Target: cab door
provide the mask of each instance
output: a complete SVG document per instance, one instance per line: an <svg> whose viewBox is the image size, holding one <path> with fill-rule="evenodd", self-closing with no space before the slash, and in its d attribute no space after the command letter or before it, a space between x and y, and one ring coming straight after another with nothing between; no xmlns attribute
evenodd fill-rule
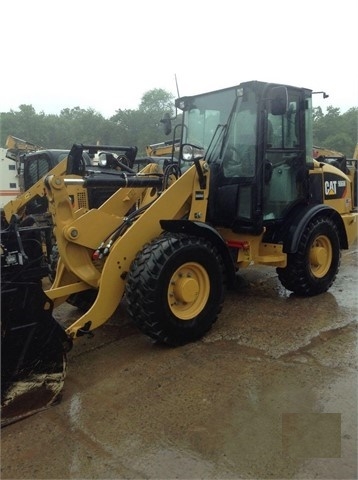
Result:
<svg viewBox="0 0 358 480"><path fill-rule="evenodd" d="M216 225L230 228L235 232L260 234L266 223L283 219L294 205L305 200L307 196L307 175L305 133L305 104L304 91L293 87L269 85L258 92L252 89L247 92L239 100L229 119L227 131L219 157L212 162L211 189L212 197L209 201L209 220Z"/></svg>
<svg viewBox="0 0 358 480"><path fill-rule="evenodd" d="M284 114L276 114L272 110L268 110L267 121L267 128L268 134L264 153L265 163L270 169L270 174L266 176L264 187L263 208L264 220L270 221L284 218L293 205L305 199L306 193L307 168L306 167L304 113L301 109L304 104L301 90L287 87L288 95L288 105Z"/></svg>
<svg viewBox="0 0 358 480"><path fill-rule="evenodd" d="M216 225L230 228L236 232L261 233L263 228L262 214L257 207L260 195L260 177L257 166L257 160L259 153L257 137L258 139L259 120L257 114L257 104L255 94L247 94L244 101L240 99L229 120L229 125L220 156L211 163L211 186L209 204L209 220Z"/></svg>

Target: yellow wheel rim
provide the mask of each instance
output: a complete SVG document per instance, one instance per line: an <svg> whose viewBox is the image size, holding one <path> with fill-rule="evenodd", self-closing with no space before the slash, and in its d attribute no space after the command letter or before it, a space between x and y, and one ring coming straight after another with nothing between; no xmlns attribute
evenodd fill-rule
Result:
<svg viewBox="0 0 358 480"><path fill-rule="evenodd" d="M210 281L208 273L200 264L193 262L188 262L178 268L171 277L168 289L168 304L173 314L178 318L182 320L191 320L197 316L204 308L208 300L210 292Z"/></svg>
<svg viewBox="0 0 358 480"><path fill-rule="evenodd" d="M328 272L332 262L332 246L330 241L327 236L321 235L316 238L312 244L310 251L309 257L310 267L312 273L315 277L320 278L324 277Z"/></svg>

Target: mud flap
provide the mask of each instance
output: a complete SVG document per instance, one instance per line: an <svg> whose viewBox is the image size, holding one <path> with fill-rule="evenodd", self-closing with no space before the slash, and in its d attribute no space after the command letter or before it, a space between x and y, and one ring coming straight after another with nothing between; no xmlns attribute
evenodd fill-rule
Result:
<svg viewBox="0 0 358 480"><path fill-rule="evenodd" d="M4 282L1 286L1 421L2 427L46 408L58 400L62 389L66 372L66 352L71 349L72 343L64 329L52 316L53 305L50 299L43 293L41 282L9 283Z"/></svg>

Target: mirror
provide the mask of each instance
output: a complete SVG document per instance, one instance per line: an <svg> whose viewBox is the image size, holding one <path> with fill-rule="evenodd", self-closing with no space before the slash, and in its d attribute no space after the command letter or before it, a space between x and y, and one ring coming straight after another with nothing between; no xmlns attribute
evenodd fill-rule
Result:
<svg viewBox="0 0 358 480"><path fill-rule="evenodd" d="M288 108L288 92L286 86L278 86L271 89L269 98L270 102L270 109L272 115L282 115L286 113Z"/></svg>
<svg viewBox="0 0 358 480"><path fill-rule="evenodd" d="M163 130L165 135L169 135L170 134L172 130L171 119L169 113L165 113L163 118L160 121L160 122L163 126Z"/></svg>

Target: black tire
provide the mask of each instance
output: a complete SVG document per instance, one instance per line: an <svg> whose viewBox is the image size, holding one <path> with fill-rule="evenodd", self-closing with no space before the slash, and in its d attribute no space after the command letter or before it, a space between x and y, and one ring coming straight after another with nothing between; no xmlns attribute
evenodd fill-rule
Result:
<svg viewBox="0 0 358 480"><path fill-rule="evenodd" d="M215 247L206 239L177 234L167 234L146 245L137 256L132 265L126 282L126 295L128 312L135 325L145 334L161 343L176 346L197 340L203 336L212 326L221 310L224 299L224 269L222 259Z"/></svg>
<svg viewBox="0 0 358 480"><path fill-rule="evenodd" d="M325 292L330 288L334 281L338 272L340 264L340 246L338 230L335 224L330 218L322 217L311 219L302 235L298 247L297 252L288 254L287 263L286 268L276 268L280 281L285 288L301 296L313 296Z"/></svg>

